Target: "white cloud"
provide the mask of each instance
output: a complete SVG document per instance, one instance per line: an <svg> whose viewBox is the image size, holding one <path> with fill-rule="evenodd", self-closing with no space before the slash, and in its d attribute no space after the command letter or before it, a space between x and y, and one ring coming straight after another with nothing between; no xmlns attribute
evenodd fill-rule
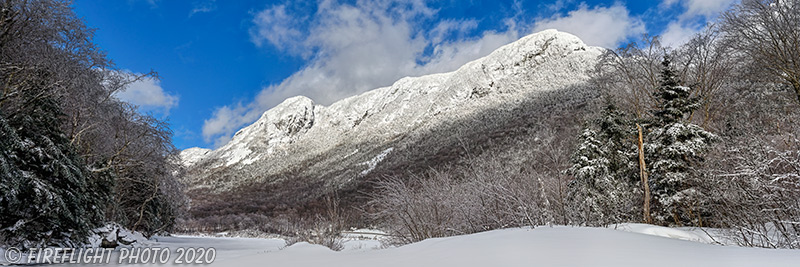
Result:
<svg viewBox="0 0 800 267"><path fill-rule="evenodd" d="M164 115L168 115L170 109L178 105L179 97L177 96L166 93L161 86L159 80L148 78L143 78L127 86L125 89L114 94L118 99L138 106L144 110L153 110L161 112Z"/></svg>
<svg viewBox="0 0 800 267"><path fill-rule="evenodd" d="M675 4L680 2L680 0L663 0L661 4L662 8L666 8L671 6Z"/></svg>
<svg viewBox="0 0 800 267"><path fill-rule="evenodd" d="M698 33L701 29L701 27L694 27L681 24L677 21L672 21L660 35L661 39L661 43L665 46L672 47L674 48L686 43Z"/></svg>
<svg viewBox="0 0 800 267"><path fill-rule="evenodd" d="M201 13L206 13L214 11L217 7L216 4L216 0L203 0L205 1L194 2L192 5L193 7L189 14L189 18L196 14Z"/></svg>
<svg viewBox="0 0 800 267"><path fill-rule="evenodd" d="M258 46L263 46L265 41L279 49L282 50L296 46L302 39L302 35L300 31L293 26L297 24L294 20L295 18L286 13L286 5L277 5L257 13L252 22L256 25L250 31L251 41ZM292 50L292 52L297 52L300 50Z"/></svg>
<svg viewBox="0 0 800 267"><path fill-rule="evenodd" d="M698 16L702 16L709 17L714 16L719 13L725 10L732 4L737 0L667 0L663 3L668 6L679 2L687 10L680 16L687 18Z"/></svg>
<svg viewBox="0 0 800 267"><path fill-rule="evenodd" d="M600 6L591 8L583 4L576 10L571 11L565 16L557 15L550 18L540 20L535 24L534 31L538 31L548 29L556 29L562 31L571 33L579 37L587 44L609 48L613 48L628 38L636 36L645 32L645 28L644 24L640 19L632 17L626 7L620 4L616 4L610 7L604 7Z"/></svg>
<svg viewBox="0 0 800 267"><path fill-rule="evenodd" d="M461 35L466 33L477 28L479 23L475 20L456 20L450 19L448 20L444 20L438 23L430 32L430 41L433 43L440 43L444 41L448 36L453 35Z"/></svg>
<svg viewBox="0 0 800 267"><path fill-rule="evenodd" d="M705 27L705 23L718 15L730 7L737 0L664 0L660 6L664 8L668 8L678 4L684 11L675 20L671 21L660 35L662 39L662 43L667 46L676 47L684 44Z"/></svg>
<svg viewBox="0 0 800 267"><path fill-rule="evenodd" d="M389 0L377 1L360 0L353 5L337 3L333 1L322 1L312 17L303 17L292 14L287 6L276 5L255 14L250 32L252 42L258 46L276 49L308 60L305 67L279 83L263 88L252 102L219 107L209 119L205 120L202 133L205 140L219 146L227 142L232 134L242 127L256 120L266 110L292 96L303 95L311 98L317 103L327 105L337 100L383 86L387 86L402 77L452 71L468 62L486 55L503 45L517 40L520 36L531 32L531 25L518 25L515 19L506 19L505 28L499 31L487 31L474 35L479 22L474 20L439 20L431 29L424 29L425 24L436 19L436 10L430 8L422 0L402 1ZM582 8L561 19L548 20L551 25L585 22L590 23L602 23L609 28L593 28L599 31L611 32L613 37L597 37L585 34L595 44L612 46L627 36L637 33L642 26L628 15L627 10L620 5L609 8ZM309 21L305 28L297 28L296 20ZM624 22L627 18L635 22ZM616 30L620 26L625 29Z"/></svg>
<svg viewBox="0 0 800 267"><path fill-rule="evenodd" d="M573 0L555 0L557 1L552 1L548 4L544 5L547 10L557 12L555 11L560 11L565 8L568 4L570 4L575 1Z"/></svg>
<svg viewBox="0 0 800 267"><path fill-rule="evenodd" d="M202 130L203 136L206 142L211 142L216 146L224 145L230 138L230 134L238 130L241 126L252 122L253 118L258 118L259 114L251 114L255 111L254 109L249 109L244 106L238 104L233 108L226 106L219 108L215 111L212 118L205 120ZM210 135L207 133L215 133Z"/></svg>

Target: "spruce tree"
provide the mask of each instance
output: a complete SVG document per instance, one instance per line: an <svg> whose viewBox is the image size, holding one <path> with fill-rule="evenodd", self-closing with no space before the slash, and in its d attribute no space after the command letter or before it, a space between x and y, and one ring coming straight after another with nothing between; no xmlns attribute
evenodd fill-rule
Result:
<svg viewBox="0 0 800 267"><path fill-rule="evenodd" d="M691 168L694 162L703 160L703 153L711 144L717 140L716 136L690 121L689 117L698 106L698 99L691 97L691 88L682 85L668 58L662 61L661 82L654 95L658 102L657 109L652 111L653 117L647 127L650 131L647 135L646 154L648 159L650 176L650 187L655 201L652 211L653 218L660 224L674 224L679 225L689 223L694 220L695 208L691 203L693 199L698 199L697 191L693 189L691 178Z"/></svg>
<svg viewBox="0 0 800 267"><path fill-rule="evenodd" d="M604 150L602 151L602 144L598 138L598 134L590 128L585 128L579 137L579 147L573 155L572 160L573 165L566 172L575 177L570 184L569 198L573 202L575 202L576 212L581 221L592 224L604 220L605 210L605 203L602 199L606 187L603 181L610 181L609 161Z"/></svg>
<svg viewBox="0 0 800 267"><path fill-rule="evenodd" d="M609 152L611 168L619 180L632 184L636 184L639 180L635 175L637 166L633 163L636 156L635 145L630 139L634 132L633 124L620 112L614 104L609 103L606 106L600 118L597 123L600 128L601 139L604 140L604 149Z"/></svg>
<svg viewBox="0 0 800 267"><path fill-rule="evenodd" d="M626 144L625 139L629 131L625 120L613 105L608 104L601 117L585 128L579 138L579 145L572 157L572 166L566 171L575 178L570 184L569 196L578 208L577 213L581 221L591 225L602 225L629 220L631 215L633 195L636 189L635 184L630 177L631 168L629 159L632 155L630 145ZM599 127L599 132L592 129L594 127Z"/></svg>

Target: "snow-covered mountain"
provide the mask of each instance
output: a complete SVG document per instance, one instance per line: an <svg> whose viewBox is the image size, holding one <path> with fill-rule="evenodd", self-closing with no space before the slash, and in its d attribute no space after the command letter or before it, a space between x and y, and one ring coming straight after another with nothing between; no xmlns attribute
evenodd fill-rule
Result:
<svg viewBox="0 0 800 267"><path fill-rule="evenodd" d="M201 196L205 199L198 204L214 202L208 195L222 195L245 188L253 196L276 197L285 193L281 188L291 188L304 191L310 197L318 194L316 188L347 188L349 184L357 183L384 167L386 161L395 157L394 162L405 162L404 166L431 160L423 158L409 158L413 149L447 150L451 136L483 127L489 129L486 123L496 123L490 113L512 112L538 94L585 85L604 49L588 46L573 35L553 30L548 30L530 35L498 49L486 57L473 61L452 72L400 79L391 86L376 89L338 101L328 106L317 105L311 99L301 96L290 98L264 113L255 123L238 131L229 143L215 150L192 148L182 151L181 158L188 171L188 181L194 197ZM457 123L472 120L482 116L486 117L480 121L482 125L452 126ZM425 143L442 139L434 144Z"/></svg>

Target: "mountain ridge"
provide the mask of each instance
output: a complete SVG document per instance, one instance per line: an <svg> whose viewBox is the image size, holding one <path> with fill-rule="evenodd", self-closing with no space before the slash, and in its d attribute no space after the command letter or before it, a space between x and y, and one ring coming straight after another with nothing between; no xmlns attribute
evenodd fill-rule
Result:
<svg viewBox="0 0 800 267"><path fill-rule="evenodd" d="M565 57L581 52L592 56L583 59L595 58L602 52L601 48L587 46L575 36L553 30L548 30L532 34L498 49L487 56L468 63L453 72L431 74L418 77L404 77L390 86L378 88L340 100L328 106L317 105L310 99L304 96L295 96L268 110L254 123L239 130L227 144L215 150L192 148L182 151L181 156L184 166L191 167L197 163L211 158L224 159L222 165L251 164L293 142L316 126L337 132L322 135L322 140L338 136L340 140L330 140L331 144L341 142L342 136L353 135L346 132L358 127L362 122L376 115L382 115L383 120L369 126L380 128L398 120L397 116L410 115L416 120L402 122L387 130L393 130L395 135L406 133L416 126L421 126L427 122L426 118L438 116L467 101L456 101L471 98L483 98L493 92L497 97L487 99L496 102L487 104L502 104L507 101L515 101L514 96L516 92L505 92L494 81L496 77L476 81L473 77L456 77L465 79L451 79L459 74L479 69L488 76L500 74L509 75L520 71L524 62L529 60L545 62L546 57L560 56ZM400 110L415 108L423 108L422 112L393 112L381 114L386 108L398 101L404 104L393 106ZM417 105L409 107L410 96L422 96L439 93L425 103L412 103ZM440 93L442 85L453 80L457 83L449 92ZM401 98L401 88L416 94ZM550 73L551 77L545 77L551 84L557 74ZM392 138L383 132L377 134L384 138ZM253 153L256 146L261 153ZM471 108L477 108L473 101ZM459 82L468 86L458 86ZM576 77L577 80L589 77ZM440 103L450 101L449 105ZM485 106L487 102L476 106ZM511 66L504 65L511 62Z"/></svg>
<svg viewBox="0 0 800 267"><path fill-rule="evenodd" d="M340 100L328 106L317 105L310 98L299 96L290 98L264 113L259 120L237 132L229 143L215 150L192 148L180 153L187 170L185 180L192 203L190 212L195 219L211 224L222 216L248 216L276 218L283 216L312 216L325 207L325 199L332 194L343 200L342 207L354 212L365 202L376 181L388 176L412 175L453 164L460 164L480 153L501 153L496 157L508 159L509 166L525 165L526 153L523 148L539 144L531 136L551 126L570 130L580 112L571 112L597 96L587 85L599 57L605 49L588 46L571 34L550 30L530 35L500 48L487 56L468 63L452 72L402 78L393 84Z"/></svg>

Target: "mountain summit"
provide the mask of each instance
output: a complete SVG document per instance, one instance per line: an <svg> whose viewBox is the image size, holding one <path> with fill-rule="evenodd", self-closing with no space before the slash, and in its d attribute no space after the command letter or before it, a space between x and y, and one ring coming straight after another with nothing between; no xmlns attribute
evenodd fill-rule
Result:
<svg viewBox="0 0 800 267"><path fill-rule="evenodd" d="M219 215L227 212L220 205L239 211L229 205L243 204L254 207L247 212L268 212L277 207L291 207L305 203L332 191L362 188L364 183L379 175L433 164L429 155L443 155L444 151L457 151L460 146L452 141L460 133L466 133L505 121L493 114L513 112L542 93L584 86L604 49L588 46L575 36L554 30L546 30L526 37L498 49L487 56L468 63L453 72L402 78L390 86L376 89L338 101L328 106L316 105L311 99L301 96L290 98L264 113L259 120L237 132L230 142L215 150L192 148L183 151L180 156L188 170L190 193L195 202L193 208ZM444 157L445 161L458 160L458 151L455 156ZM457 126L462 122L471 120L471 125ZM476 143L469 139L461 142Z"/></svg>

